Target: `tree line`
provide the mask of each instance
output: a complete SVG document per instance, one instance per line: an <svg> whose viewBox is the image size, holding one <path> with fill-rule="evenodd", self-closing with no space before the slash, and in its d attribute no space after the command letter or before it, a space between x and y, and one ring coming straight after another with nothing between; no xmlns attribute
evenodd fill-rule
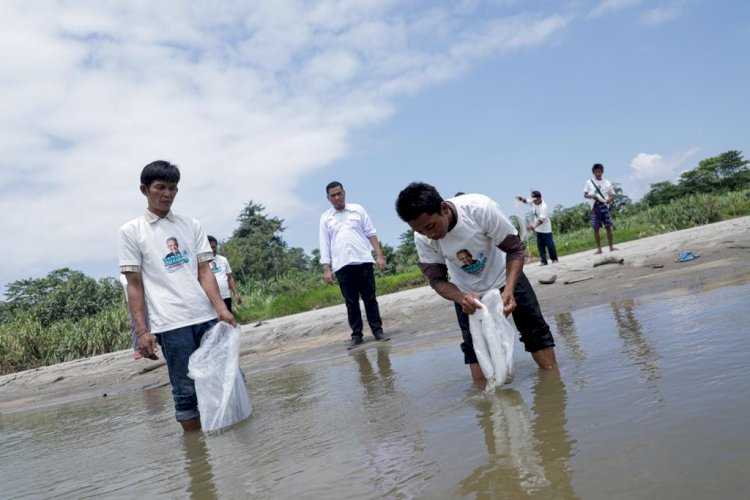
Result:
<svg viewBox="0 0 750 500"><path fill-rule="evenodd" d="M231 236L222 242L219 250L230 262L236 280L247 289L262 284L263 291L272 295L277 295L323 285L317 248L308 256L302 248L288 246L283 237L285 228L283 219L269 215L262 204L250 200L239 213L236 227ZM109 308L123 306L124 294L119 282L113 278L94 279L79 271L63 268L51 272L44 278L18 280L6 286L6 300L0 303L0 323L8 323L20 317L31 318L46 327L58 321L74 321L101 313ZM616 196L612 209L614 217L626 214L634 214L652 207L667 205L690 195L742 190L750 188L750 162L744 159L741 151L732 150L702 161L693 169L683 172L675 183L668 181L654 183L638 203L633 203L618 184L614 185ZM406 230L400 235L397 247L380 242L387 266L384 274L391 275L416 270L417 254L411 230ZM589 205L583 202L571 207L555 206L552 217L554 233L563 234L589 227Z"/></svg>

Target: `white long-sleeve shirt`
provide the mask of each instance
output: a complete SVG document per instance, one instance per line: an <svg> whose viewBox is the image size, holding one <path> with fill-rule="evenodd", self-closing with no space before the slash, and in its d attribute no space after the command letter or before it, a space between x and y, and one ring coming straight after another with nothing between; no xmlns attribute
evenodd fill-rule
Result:
<svg viewBox="0 0 750 500"><path fill-rule="evenodd" d="M334 272L349 264L373 263L372 246L369 237L375 235L376 231L365 209L360 205L352 203L346 203L343 210L337 212L332 206L321 215L319 230L320 264L329 264Z"/></svg>

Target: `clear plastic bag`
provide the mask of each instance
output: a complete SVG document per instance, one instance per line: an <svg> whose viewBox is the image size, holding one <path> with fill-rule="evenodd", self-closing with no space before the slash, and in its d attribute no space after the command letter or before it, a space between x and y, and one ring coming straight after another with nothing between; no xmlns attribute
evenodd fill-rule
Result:
<svg viewBox="0 0 750 500"><path fill-rule="evenodd" d="M243 374L239 366L240 329L224 322L220 322L203 335L200 346L190 357L188 365L189 376L194 380L200 414L201 425L204 432L211 432L234 424L249 417L252 412L251 402Z"/></svg>
<svg viewBox="0 0 750 500"><path fill-rule="evenodd" d="M471 335L474 349L480 366L487 381L487 388L491 389L503 385L513 374L513 349L516 332L504 316L502 302L499 290L493 289L485 294L481 300L482 307L469 317Z"/></svg>

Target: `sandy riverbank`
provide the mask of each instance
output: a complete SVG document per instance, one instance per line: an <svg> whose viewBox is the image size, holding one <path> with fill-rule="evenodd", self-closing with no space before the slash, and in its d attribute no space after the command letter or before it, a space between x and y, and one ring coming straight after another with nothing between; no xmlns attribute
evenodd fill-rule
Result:
<svg viewBox="0 0 750 500"><path fill-rule="evenodd" d="M720 286L750 281L750 216L619 244L618 251L598 256L589 251L563 257L559 264L542 267L532 263L526 267L526 273L534 284L545 316L685 286ZM169 384L166 367L162 361L133 360L129 350L94 357L0 377L0 414L98 397L110 397ZM252 380L252 372L316 359L346 355L345 345L349 334L344 306L340 305L255 324L244 325L241 364ZM393 336L390 344L394 350L401 344L420 342L431 336L454 333L459 339L452 305L439 297L427 286L378 298L386 330ZM688 250L701 257L690 262L676 263L675 256L681 250ZM594 266L598 261L611 256L624 259L624 263ZM552 273L558 276L552 285L541 285L536 282ZM457 351L456 362L461 364L462 360Z"/></svg>

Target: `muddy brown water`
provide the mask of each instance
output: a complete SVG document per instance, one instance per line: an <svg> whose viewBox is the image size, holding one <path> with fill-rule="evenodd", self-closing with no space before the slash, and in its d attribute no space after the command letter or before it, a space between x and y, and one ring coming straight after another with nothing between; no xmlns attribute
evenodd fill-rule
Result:
<svg viewBox="0 0 750 500"><path fill-rule="evenodd" d="M547 317L556 336L560 376L543 376L517 342L515 379L502 389L488 394L471 381L458 348L458 338L448 333L411 342L397 337L390 343L372 343L342 356L247 373L255 413L251 419L217 435L183 435L174 421L170 390L156 389L136 394L0 416L0 498L481 498L746 498L750 485L750 369L746 359L750 346L750 329L747 318L750 284L709 290L693 287Z"/></svg>

